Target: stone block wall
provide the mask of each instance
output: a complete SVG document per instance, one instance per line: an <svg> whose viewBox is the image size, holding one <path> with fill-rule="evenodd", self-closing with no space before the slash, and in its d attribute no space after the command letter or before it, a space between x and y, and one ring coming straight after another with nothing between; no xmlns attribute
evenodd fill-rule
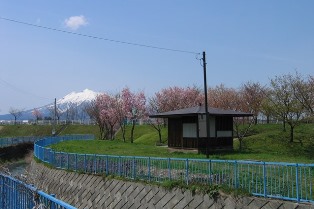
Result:
<svg viewBox="0 0 314 209"><path fill-rule="evenodd" d="M194 195L189 191L184 191L180 189L174 189L170 191L158 186L112 179L108 180L100 176L83 174L61 170L50 169L42 164L33 161L29 167L28 182L33 184L38 188L49 194L55 194L56 197L80 209L91 208L89 209L97 208L120 209L128 208L133 209L159 209L163 208L168 209L206 209L233 209L237 208L252 209L314 209L314 205L308 204L300 204L292 202L264 198L248 197L235 198L230 196L224 195L214 200L207 195L202 195L198 194Z"/></svg>

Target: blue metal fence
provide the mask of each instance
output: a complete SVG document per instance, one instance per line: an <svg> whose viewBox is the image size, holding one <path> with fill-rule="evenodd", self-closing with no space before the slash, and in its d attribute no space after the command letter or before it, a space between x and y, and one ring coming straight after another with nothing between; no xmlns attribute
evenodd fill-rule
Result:
<svg viewBox="0 0 314 209"><path fill-rule="evenodd" d="M187 184L196 183L225 185L232 188L242 188L257 196L270 197L288 200L307 202L314 202L313 183L314 185L314 164L279 163L273 162L240 161L232 160L185 159L177 158L168 158L146 157L122 156L83 154L58 152L46 147L46 146L66 140L76 140L93 139L94 137L90 135L81 135L79 136L55 137L48 137L37 141L34 146L34 155L39 159L57 168L65 169L83 173L114 175L126 177L127 178L161 182L168 180L178 180Z"/></svg>
<svg viewBox="0 0 314 209"><path fill-rule="evenodd" d="M65 209L74 209L76 208L64 202L57 199L51 195L49 195L41 191L36 190L36 188L32 186L26 184L20 181L9 176L3 175L5 174L0 174L0 209L19 209L42 208Z"/></svg>
<svg viewBox="0 0 314 209"><path fill-rule="evenodd" d="M27 136L25 137L16 137L4 138L0 138L0 148L2 147L6 147L15 145L25 143L33 143L37 140L42 138L43 137Z"/></svg>

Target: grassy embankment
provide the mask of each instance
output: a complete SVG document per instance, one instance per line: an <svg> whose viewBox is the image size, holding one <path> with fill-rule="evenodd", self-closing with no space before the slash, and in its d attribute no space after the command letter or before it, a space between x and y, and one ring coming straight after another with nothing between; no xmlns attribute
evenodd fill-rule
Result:
<svg viewBox="0 0 314 209"><path fill-rule="evenodd" d="M250 132L250 136L243 139L243 151L238 150L239 144L236 139L234 143L234 151L228 152L212 153L209 158L214 159L247 160L272 161L287 162L310 163L314 163L314 124L303 124L295 128L295 140L291 144L289 141L289 128L286 133L282 131L282 125L278 124L266 124L253 126ZM146 156L169 157L196 158L205 158L206 156L201 154L193 153L170 152L166 147L159 147L155 145L158 140L157 132L151 126L137 126L135 130L134 141L134 145L128 141L129 135L129 129L126 134L127 138L127 143L122 142L122 138L121 133L118 133L114 141L103 140L85 141L73 141L65 142L52 146L56 150L68 152L106 154L119 155ZM0 137L12 136L39 135L49 135L51 132L51 126L21 126L17 127L11 126L5 127L0 131ZM70 125L60 134L83 134L90 133L98 136L98 130L97 126L90 126ZM166 129L163 130L163 140L167 137Z"/></svg>
<svg viewBox="0 0 314 209"><path fill-rule="evenodd" d="M243 151L238 150L239 142L235 139L234 146L234 151L230 152L226 152L214 153L209 156L212 159L248 160L271 161L309 163L314 163L314 152L312 151L314 147L314 124L302 124L295 129L295 140L291 144L289 141L289 129L285 132L282 131L282 125L278 124L266 124L253 126L250 132L250 136L245 138L243 141ZM55 149L68 152L91 153L103 154L122 155L147 156L170 157L195 158L205 158L206 156L201 154L193 153L170 152L166 147L157 147L155 145L158 140L157 132L151 126L137 126L136 128L134 144L126 143L122 143L120 134L117 135L116 140L112 141L101 141L97 140L92 142L66 142L54 146ZM163 139L166 139L166 130L163 131ZM129 136L129 132L127 132L125 136Z"/></svg>

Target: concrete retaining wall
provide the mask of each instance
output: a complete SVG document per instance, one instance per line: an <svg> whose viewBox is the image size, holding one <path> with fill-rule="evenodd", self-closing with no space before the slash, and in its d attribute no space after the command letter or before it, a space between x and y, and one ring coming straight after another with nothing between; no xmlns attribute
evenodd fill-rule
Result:
<svg viewBox="0 0 314 209"><path fill-rule="evenodd" d="M194 195L189 191L184 191L180 189L174 189L170 191L157 186L111 179L107 180L100 176L81 174L59 170L51 169L33 161L29 169L28 181L47 193L56 195L56 197L78 208L116 208L114 209L127 208L136 209L147 208L151 209L156 208L196 209L195 208L201 209L205 208L216 209L252 208L253 209L314 209L314 205L308 204L299 204L291 202L269 199L250 197L235 198L226 195L222 196L215 200L206 195Z"/></svg>

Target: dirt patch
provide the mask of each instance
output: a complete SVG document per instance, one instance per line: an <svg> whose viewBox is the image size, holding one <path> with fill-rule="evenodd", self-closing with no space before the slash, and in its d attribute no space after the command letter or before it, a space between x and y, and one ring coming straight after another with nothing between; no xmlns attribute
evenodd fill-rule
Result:
<svg viewBox="0 0 314 209"><path fill-rule="evenodd" d="M0 126L0 132L3 128L3 126Z"/></svg>
<svg viewBox="0 0 314 209"><path fill-rule="evenodd" d="M170 153L175 152L190 153L198 153L198 150L196 149L182 149L168 148L168 149Z"/></svg>

